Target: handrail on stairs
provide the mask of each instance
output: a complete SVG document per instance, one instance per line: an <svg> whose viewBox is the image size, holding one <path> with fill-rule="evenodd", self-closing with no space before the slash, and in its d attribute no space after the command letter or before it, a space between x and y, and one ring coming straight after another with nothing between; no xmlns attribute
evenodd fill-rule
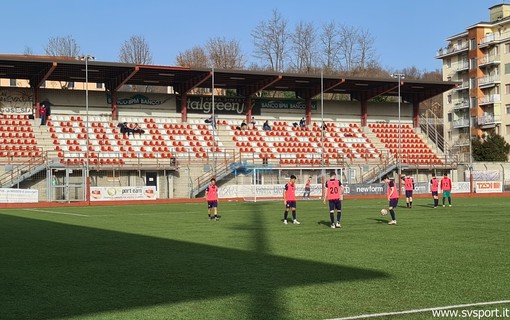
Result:
<svg viewBox="0 0 510 320"><path fill-rule="evenodd" d="M14 181L18 180L24 173L30 172L36 167L41 165L45 163L47 158L46 153L36 157L31 158L27 161L15 166L10 170L1 175L0 176L0 187L9 186L7 185L12 185ZM20 182L22 181L17 181Z"/></svg>

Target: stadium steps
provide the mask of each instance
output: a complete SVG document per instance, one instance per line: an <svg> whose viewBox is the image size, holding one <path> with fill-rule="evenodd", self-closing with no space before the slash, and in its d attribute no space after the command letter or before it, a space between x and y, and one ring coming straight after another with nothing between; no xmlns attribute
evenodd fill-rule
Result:
<svg viewBox="0 0 510 320"><path fill-rule="evenodd" d="M218 184L224 179L234 173L235 169L236 171L242 163L241 156L238 152L234 157L232 162L228 163L223 161L219 162L217 166L192 181L191 189L190 193L190 197L195 198L193 197L201 196L209 184L212 177L214 177Z"/></svg>
<svg viewBox="0 0 510 320"><path fill-rule="evenodd" d="M0 177L0 188L11 188L21 183L25 180L33 176L42 171L47 169L47 165L43 156L34 157L30 158L23 163L19 163L14 165L5 166L5 171Z"/></svg>
<svg viewBox="0 0 510 320"><path fill-rule="evenodd" d="M427 145L410 124L403 124L399 129L397 124L372 124L374 123L368 125L368 127L375 135L389 152L394 156L396 156L400 147L402 160L401 163L407 166L432 165L441 165L443 163L436 153ZM401 136L399 140L399 132Z"/></svg>

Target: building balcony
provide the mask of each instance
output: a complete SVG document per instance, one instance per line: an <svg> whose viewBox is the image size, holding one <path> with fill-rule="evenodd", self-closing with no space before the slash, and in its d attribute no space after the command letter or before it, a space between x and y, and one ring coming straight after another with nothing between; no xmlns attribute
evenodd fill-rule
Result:
<svg viewBox="0 0 510 320"><path fill-rule="evenodd" d="M456 120L453 120L452 124L454 129L455 127L456 129L461 128L469 127L469 118L460 118Z"/></svg>
<svg viewBox="0 0 510 320"><path fill-rule="evenodd" d="M478 66L481 67L485 67L493 65L499 65L501 61L500 62L500 57L495 55L487 55L478 60Z"/></svg>
<svg viewBox="0 0 510 320"><path fill-rule="evenodd" d="M439 49L436 58L442 58L444 57L458 54L462 52L466 52L468 49L468 43L466 42L461 45L455 44L450 44L448 47Z"/></svg>
<svg viewBox="0 0 510 320"><path fill-rule="evenodd" d="M464 90L468 90L469 88L469 82L467 81L463 81L462 83L457 86L454 90L459 91Z"/></svg>
<svg viewBox="0 0 510 320"><path fill-rule="evenodd" d="M508 39L510 39L510 32L506 32L502 33L492 33L487 35L483 38L481 40L478 47L481 48L485 47L499 43Z"/></svg>
<svg viewBox="0 0 510 320"><path fill-rule="evenodd" d="M462 61L464 62L460 62L454 65L452 65L452 68L457 72L467 71L469 68L469 63L466 61Z"/></svg>
<svg viewBox="0 0 510 320"><path fill-rule="evenodd" d="M489 75L491 76L487 76L479 78L478 79L478 84L479 88L485 88L489 87L494 86L498 83L500 83L500 76L498 75Z"/></svg>
<svg viewBox="0 0 510 320"><path fill-rule="evenodd" d="M497 126L495 125L501 123L501 121L498 116L497 116L492 113L484 112L484 115L476 118L476 125L483 128L491 128Z"/></svg>
<svg viewBox="0 0 510 320"><path fill-rule="evenodd" d="M469 146L470 142L468 137L459 137L458 139L453 142L453 146L460 147L465 146Z"/></svg>
<svg viewBox="0 0 510 320"><path fill-rule="evenodd" d="M469 101L464 99L460 99L462 100L455 100L453 101L454 105L453 110L459 110L469 108Z"/></svg>
<svg viewBox="0 0 510 320"><path fill-rule="evenodd" d="M499 94L492 94L494 95L489 95L482 97L478 99L478 105L485 105L497 103L501 101L501 98Z"/></svg>

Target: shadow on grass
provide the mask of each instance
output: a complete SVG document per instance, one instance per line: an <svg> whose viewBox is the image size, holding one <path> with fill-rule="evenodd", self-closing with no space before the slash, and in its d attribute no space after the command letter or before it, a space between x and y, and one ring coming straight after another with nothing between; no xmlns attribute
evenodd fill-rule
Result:
<svg viewBox="0 0 510 320"><path fill-rule="evenodd" d="M381 218L368 218L366 219L373 220L379 223L383 223L387 224L390 220L389 219Z"/></svg>
<svg viewBox="0 0 510 320"><path fill-rule="evenodd" d="M285 313L279 300L278 290L288 287L346 281L358 281L386 277L385 273L376 271L277 256L267 254L268 245L264 228L253 228L254 251L245 251L104 230L62 224L5 215L0 215L0 251L2 259L0 266L0 319L46 319L71 317L109 311L120 311L147 306L209 299L238 294L250 294L253 298L249 313L240 317L252 319L281 318ZM252 219L261 219L259 214L254 214ZM210 270L215 270L214 276L210 276ZM284 272L290 268L292 272Z"/></svg>
<svg viewBox="0 0 510 320"><path fill-rule="evenodd" d="M317 224L320 225L327 226L325 227L331 228L331 221L321 220L322 221L318 221Z"/></svg>

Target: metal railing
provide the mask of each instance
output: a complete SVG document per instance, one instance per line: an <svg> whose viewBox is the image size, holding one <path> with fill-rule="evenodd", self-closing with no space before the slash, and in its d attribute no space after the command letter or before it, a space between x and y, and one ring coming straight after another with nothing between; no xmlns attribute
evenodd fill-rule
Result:
<svg viewBox="0 0 510 320"><path fill-rule="evenodd" d="M446 145L443 135L439 128L443 123L443 119L441 119L435 115L431 110L427 110L424 116L420 117L420 126L421 130L425 133L428 139L437 147L437 151L444 153Z"/></svg>
<svg viewBox="0 0 510 320"><path fill-rule="evenodd" d="M46 161L46 155L40 155L42 156L34 157L30 158L28 161L24 161L20 163L13 162L12 168L0 176L0 187L11 187L22 182L25 178L29 177L34 174L34 170L35 171L39 172L41 167L45 165Z"/></svg>
<svg viewBox="0 0 510 320"><path fill-rule="evenodd" d="M240 163L242 158L240 153L233 152L233 157L229 160L224 159L218 162L213 165L212 169L202 175L191 182L190 191L190 197L193 198L202 191L203 191L213 177L218 181L220 181L225 177L229 175L235 168L235 163Z"/></svg>

